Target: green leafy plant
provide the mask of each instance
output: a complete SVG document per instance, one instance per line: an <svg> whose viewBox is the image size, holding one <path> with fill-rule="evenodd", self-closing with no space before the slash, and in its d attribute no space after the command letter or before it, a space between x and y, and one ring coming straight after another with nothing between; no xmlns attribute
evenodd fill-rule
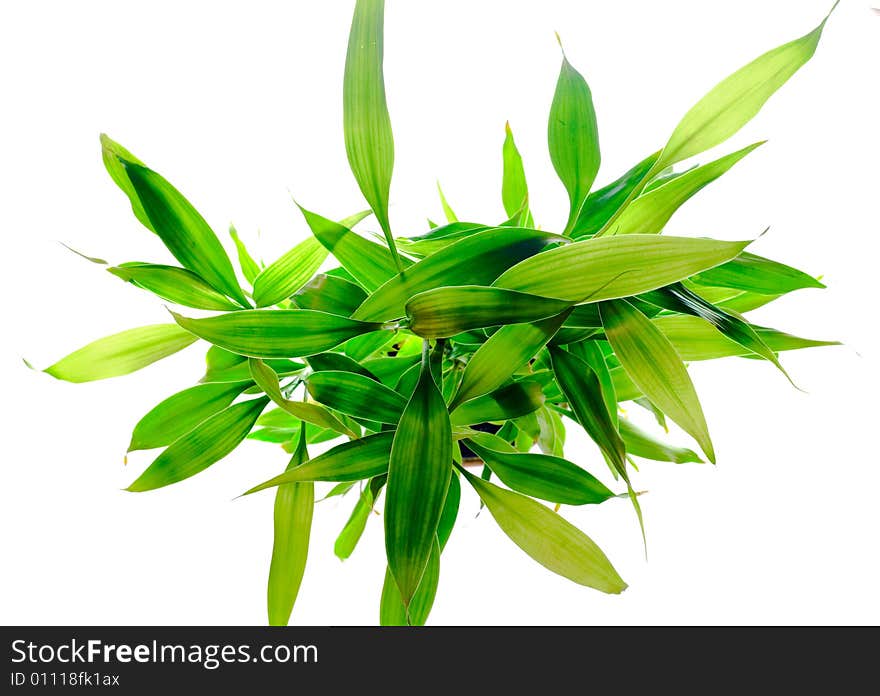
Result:
<svg viewBox="0 0 880 696"><path fill-rule="evenodd" d="M83 382L133 373L200 340L208 343L206 372L195 385L160 402L135 425L129 451L165 448L127 489L147 492L186 479L213 465L248 438L278 443L292 456L283 472L246 492L274 490L274 544L268 580L268 616L271 624L287 624L305 571L317 484L335 483L325 497L351 495L355 506L334 547L343 560L352 553L374 509L383 509L387 570L379 600L382 624L424 624L438 587L442 553L455 524L463 482L473 489L506 536L539 563L574 582L612 594L627 587L598 545L558 514L558 505L595 505L617 497L628 498L642 523L638 497L631 482L635 457L679 463L716 459L708 428L685 362L735 356L768 361L785 373L777 357L781 351L831 344L752 324L743 314L798 289L825 287L814 276L747 251L750 242L661 235L665 225L683 203L761 145L757 143L703 165L673 169L735 134L814 53L825 24L759 57L721 82L687 112L663 147L602 188L593 186L601 165L598 129L589 86L564 55L548 123L549 157L570 198L563 230L540 230L532 215L523 163L508 124L503 143L502 201L507 220L487 224L459 221L440 191L447 222L411 237L394 236L388 209L394 150L383 77L383 0L357 0L344 75L344 136L352 172L371 210L336 221L298 206L312 235L266 267L253 259L235 229L231 228L240 274L211 227L174 186L120 145L102 135L103 162L140 222L157 236L180 265L132 262L106 268L113 275L182 308L167 324L130 329L89 344L44 370L60 380ZM630 401L680 425L703 453L659 440L624 417L619 404ZM567 420L582 426L609 468L612 488L563 454ZM372 213L382 233L372 238L352 230ZM308 446L326 442L333 445L313 457Z"/></svg>

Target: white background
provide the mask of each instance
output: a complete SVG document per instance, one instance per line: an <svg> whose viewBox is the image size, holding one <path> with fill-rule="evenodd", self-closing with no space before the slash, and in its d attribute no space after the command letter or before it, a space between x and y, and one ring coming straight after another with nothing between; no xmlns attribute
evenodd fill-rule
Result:
<svg viewBox="0 0 880 696"><path fill-rule="evenodd" d="M3 268L2 421L0 621L5 624L259 624L265 620L265 581L271 544L271 493L232 502L243 489L283 469L287 458L273 445L251 442L203 474L164 490L138 495L121 491L152 458L147 452L122 461L132 425L155 403L201 375L203 347L195 347L129 377L83 385L65 384L23 367L22 356L41 367L96 337L169 318L161 303L64 250L56 240L113 261L169 261L157 238L140 227L101 166L97 133L104 130L178 185L221 234L231 220L268 262L308 234L288 195L333 218L365 207L346 165L341 126L341 80L352 2L37 2L4 3L0 19ZM649 562L627 502L563 511L605 549L631 587L620 597L607 597L549 574L514 547L468 494L444 558L434 624L873 623L880 621L876 496L880 490L876 441L878 204L880 21L866 0L843 0L814 58L721 153L767 137L769 142L691 202L668 226L670 232L743 240L773 227L752 249L824 276L828 291L802 290L753 315L756 321L811 337L841 339L845 347L786 354L783 362L806 393L795 391L768 363L731 359L692 367L719 456L717 467L645 462L636 476L647 523ZM385 72L397 151L391 220L398 233L424 231L426 216L442 216L432 187L438 177L462 219L500 220L500 150L505 119L510 120L524 159L537 221L550 229L563 224L568 204L546 153L546 116L561 58L552 31L560 30L570 59L592 85L601 131L603 184L662 144L681 114L716 82L755 56L812 28L829 8L830 0L565 2L388 0ZM355 556L341 564L331 546L354 501L346 497L317 506L308 571L293 618L302 625L375 623L384 566L380 517L373 517ZM586 438L572 435L567 454L607 480L605 467Z"/></svg>

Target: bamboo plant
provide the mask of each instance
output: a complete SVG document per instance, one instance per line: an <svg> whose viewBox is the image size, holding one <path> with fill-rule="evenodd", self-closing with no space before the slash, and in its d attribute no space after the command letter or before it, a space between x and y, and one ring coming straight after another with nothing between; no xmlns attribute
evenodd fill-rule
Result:
<svg viewBox="0 0 880 696"><path fill-rule="evenodd" d="M61 381L84 382L129 374L196 343L207 345L205 373L197 383L154 406L134 427L129 451L163 448L127 490L150 492L199 474L249 439L279 443L290 456L284 471L246 492L274 492L274 544L268 578L269 623L287 624L305 571L317 484L329 488L324 497L349 495L355 506L334 547L340 559L350 556L374 509L383 513L387 569L379 598L381 624L424 624L438 587L442 553L456 522L462 485L472 488L505 535L538 563L569 580L610 594L627 587L600 547L558 512L560 505L595 505L616 497L628 498L642 523L631 476L638 458L680 463L715 460L714 447L686 363L735 356L768 361L783 373L779 352L828 344L751 323L744 314L798 289L825 287L815 276L749 252L749 242L661 234L679 206L760 146L760 142L695 167L679 166L735 134L793 74L813 56L827 19L807 34L760 56L716 85L683 116L664 146L600 189L593 185L600 167L598 128L589 86L564 55L548 120L549 155L570 200L563 229L542 229L533 217L522 160L508 125L502 147L502 222L461 222L443 197L446 222L418 235L395 235L388 212L394 149L383 76L384 0L356 0L343 82L345 146L352 172L370 210L345 218L328 218L297 205L312 235L266 266L254 259L232 227L237 269L217 235L184 196L158 173L109 137L101 136L103 164L139 219L179 264L132 262L106 266L111 274L176 306L168 323L125 330L79 349L44 370ZM666 443L624 417L622 403L631 402L675 423L696 442L696 449ZM589 461L572 462L562 454L567 425L581 426L599 450ZM379 225L374 236L352 230L366 219ZM316 457L308 449L327 442Z"/></svg>

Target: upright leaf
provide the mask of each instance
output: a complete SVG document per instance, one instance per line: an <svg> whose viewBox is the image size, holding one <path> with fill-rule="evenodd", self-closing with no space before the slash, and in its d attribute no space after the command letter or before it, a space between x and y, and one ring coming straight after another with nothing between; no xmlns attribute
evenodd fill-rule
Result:
<svg viewBox="0 0 880 696"><path fill-rule="evenodd" d="M143 165L142 161L121 145L102 133L100 139L102 150L102 158L105 168L112 179L128 198L135 216L148 230L155 231L125 170L123 161Z"/></svg>
<svg viewBox="0 0 880 696"><path fill-rule="evenodd" d="M714 463L715 455L701 406L692 382L681 359L673 346L660 330L645 316L625 300L604 302L600 308L603 323L608 340L625 371L638 388L662 411L697 441L705 454Z"/></svg>
<svg viewBox="0 0 880 696"><path fill-rule="evenodd" d="M384 41L384 0L357 0L350 31L343 86L343 120L346 151L351 169L362 192L373 211L386 237L390 251L398 270L402 268L391 232L388 214L388 202L394 159L394 144L386 100L383 67Z"/></svg>
<svg viewBox="0 0 880 696"><path fill-rule="evenodd" d="M263 270L254 281L253 290L254 301L258 307L270 306L290 297L312 277L327 257L328 252L315 237L310 237L297 245Z"/></svg>
<svg viewBox="0 0 880 696"><path fill-rule="evenodd" d="M612 594L618 594L627 587L603 552L591 539L560 516L539 503L521 494L503 489L479 478L462 469L462 473L473 487L504 533L529 556L548 569L579 584Z"/></svg>
<svg viewBox="0 0 880 696"><path fill-rule="evenodd" d="M400 592L403 603L408 608L429 560L452 471L452 439L449 417L443 398L431 374L426 347L419 381L402 415L394 437L389 465L385 510L385 536L388 565Z"/></svg>
<svg viewBox="0 0 880 696"><path fill-rule="evenodd" d="M438 193L444 213L444 215L448 223L453 223L458 222L458 218L448 202L438 180L437 185L437 189Z"/></svg>
<svg viewBox="0 0 880 696"><path fill-rule="evenodd" d="M551 161L569 196L570 210L565 229L566 234L571 232L598 171L600 163L600 155L597 122L590 89L581 74L571 66L564 54L548 121L548 142Z"/></svg>
<svg viewBox="0 0 880 696"><path fill-rule="evenodd" d="M251 255L234 226L230 224L229 233L231 238L236 248L239 265L246 280L252 285L261 271L261 266Z"/></svg>
<svg viewBox="0 0 880 696"><path fill-rule="evenodd" d="M79 383L124 375L138 370L179 351L195 342L196 337L173 324L158 324L128 330L99 339L71 353L44 370L47 374L64 381Z"/></svg>
<svg viewBox="0 0 880 696"><path fill-rule="evenodd" d="M274 507L274 538L267 590L268 623L274 626L287 625L300 588L306 565L314 504L314 483L310 482L284 484L278 487ZM299 443L287 467L291 469L301 465L308 460L304 428L300 435Z"/></svg>
<svg viewBox="0 0 880 696"><path fill-rule="evenodd" d="M509 218L513 218L522 213L524 206L526 218L521 225L532 228L534 224L531 214L528 210L528 188L521 156L517 148L509 122L505 126L505 138L502 149L503 168L502 177L502 200L505 211Z"/></svg>

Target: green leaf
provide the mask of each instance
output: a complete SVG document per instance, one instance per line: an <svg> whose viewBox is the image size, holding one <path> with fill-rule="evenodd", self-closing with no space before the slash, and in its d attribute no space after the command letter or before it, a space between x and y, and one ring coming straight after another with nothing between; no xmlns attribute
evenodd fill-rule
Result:
<svg viewBox="0 0 880 696"><path fill-rule="evenodd" d="M463 222L454 222L443 226L434 228L427 234L414 237L398 239L398 246L408 253L422 257L432 254L461 239L469 237L478 232L489 229L489 226L477 223Z"/></svg>
<svg viewBox="0 0 880 696"><path fill-rule="evenodd" d="M676 463L702 463L702 459L693 451L686 448L673 446L658 440L648 433L644 431L627 419L620 419L619 425L620 434L625 444L628 454L657 461L664 461Z"/></svg>
<svg viewBox="0 0 880 696"><path fill-rule="evenodd" d="M400 318L405 315L405 304L416 294L446 285L489 285L505 270L563 239L551 233L523 228L501 227L479 231L452 244L423 259L400 275L392 278L375 291L352 316L361 320L383 321Z"/></svg>
<svg viewBox="0 0 880 696"><path fill-rule="evenodd" d="M244 496L286 483L305 481L356 481L384 474L388 471L389 460L394 432L382 432L338 445L296 469L290 470L246 491Z"/></svg>
<svg viewBox="0 0 880 696"><path fill-rule="evenodd" d="M462 473L473 487L505 534L528 555L548 569L579 584L617 595L627 587L600 548L587 536L560 516L539 503L519 493L508 491L476 477L462 469Z"/></svg>
<svg viewBox="0 0 880 696"><path fill-rule="evenodd" d="M529 380L518 381L492 392L468 401L457 407L451 414L451 421L453 425L468 425L494 421L500 421L520 417L538 410L544 403L544 396L540 382Z"/></svg>
<svg viewBox="0 0 880 696"><path fill-rule="evenodd" d="M476 351L467 364L458 392L450 404L450 412L454 410L465 402L491 392L505 384L514 372L536 355L540 350L553 336L565 320L568 312L564 312L556 316L538 322L504 326L496 332Z"/></svg>
<svg viewBox="0 0 880 696"><path fill-rule="evenodd" d="M298 357L326 351L355 336L380 329L381 324L362 322L326 313L309 310L252 310L232 312L210 318L196 319L185 317L172 312L174 319L183 329L220 347L233 352L251 357L270 358Z"/></svg>
<svg viewBox="0 0 880 696"><path fill-rule="evenodd" d="M304 285L291 298L299 308L326 312L343 316L350 316L365 299L367 295L361 287L344 279L325 274L319 274Z"/></svg>
<svg viewBox="0 0 880 696"><path fill-rule="evenodd" d="M314 372L329 371L339 371L356 373L377 381L381 381L369 370L356 361L344 354L329 352L308 356L307 361Z"/></svg>
<svg viewBox="0 0 880 696"><path fill-rule="evenodd" d="M760 141L704 165L694 168L664 184L641 195L629 204L609 230L609 234L655 234L661 231L675 212L689 199L703 188L724 174L739 161L766 141Z"/></svg>
<svg viewBox="0 0 880 696"><path fill-rule="evenodd" d="M457 474L453 471L447 491L443 509L438 526L437 535L441 552L445 547L447 542L452 532L458 513L460 504L461 490L459 479Z"/></svg>
<svg viewBox="0 0 880 696"><path fill-rule="evenodd" d="M364 288L372 291L397 274L394 258L387 248L363 238L345 226L298 206L315 237ZM400 259L404 268L412 264L406 259Z"/></svg>
<svg viewBox="0 0 880 696"><path fill-rule="evenodd" d="M440 548L435 535L427 566L417 589L409 606L409 612L402 600L400 592L389 568L386 568L385 578L380 601L380 626L424 626L434 602L439 581L440 561Z"/></svg>
<svg viewBox="0 0 880 696"><path fill-rule="evenodd" d="M607 411L615 427L618 425L618 412L617 399L613 381L601 345L607 346L607 342L591 341L584 341L568 347L568 352L583 360L592 370L598 379Z"/></svg>
<svg viewBox="0 0 880 696"><path fill-rule="evenodd" d="M675 128L655 167L656 171L716 146L731 136L755 116L767 100L802 66L813 56L828 16L812 31L802 37L771 50L729 76L717 85L690 109Z"/></svg>
<svg viewBox="0 0 880 696"><path fill-rule="evenodd" d="M172 254L184 267L194 272L217 290L237 301L243 306L248 306L247 300L243 294L228 256L215 234L204 219L182 194L160 175L148 168L122 159L127 175L155 231Z"/></svg>
<svg viewBox="0 0 880 696"><path fill-rule="evenodd" d="M311 237L297 245L263 270L255 280L253 286L254 301L258 307L270 306L288 298L305 285L326 259L328 252L315 237Z"/></svg>
<svg viewBox="0 0 880 696"><path fill-rule="evenodd" d="M518 264L502 274L492 285L538 295L580 302L626 297L664 286L725 262L737 256L750 242L729 242L706 239L634 234L589 239L553 249Z"/></svg>
<svg viewBox="0 0 880 696"><path fill-rule="evenodd" d="M400 592L403 603L409 607L429 560L452 471L452 440L449 416L442 396L431 374L426 345L420 379L401 417L393 442L389 466L385 510L385 537L388 565Z"/></svg>
<svg viewBox="0 0 880 696"><path fill-rule="evenodd" d="M362 361L370 357L379 352L387 353L397 341L397 333L394 331L383 331L379 332L368 333L349 340L342 347L347 356L356 361Z"/></svg>
<svg viewBox="0 0 880 696"><path fill-rule="evenodd" d="M710 461L715 462L714 450L702 410L696 392L681 358L664 334L645 316L625 300L601 303L600 310L607 338L625 371L638 388L662 411L696 440Z"/></svg>
<svg viewBox="0 0 880 696"><path fill-rule="evenodd" d="M235 227L230 224L229 233L231 238L236 248L239 265L246 280L252 285L261 271L261 266L254 259L241 239Z"/></svg>
<svg viewBox="0 0 880 696"><path fill-rule="evenodd" d="M706 360L732 356L740 356L750 354L750 350L728 339L713 326L702 318L690 316L664 316L653 320L653 324L667 337L683 360L691 361ZM838 341L827 341L802 338L772 329L754 326L755 332L772 351L781 351L805 348L840 345Z"/></svg>
<svg viewBox="0 0 880 696"><path fill-rule="evenodd" d="M521 224L526 227L533 227L534 225L531 214L528 210L528 188L521 156L517 148L509 122L505 126L505 138L502 149L503 168L502 181L502 200L505 211L509 218L518 217L525 210L525 219Z"/></svg>
<svg viewBox="0 0 880 696"><path fill-rule="evenodd" d="M228 455L244 440L268 402L268 398L262 397L230 406L204 421L186 434L178 438L150 464L148 468L128 487L128 491L141 492L160 488L185 479L197 474Z"/></svg>
<svg viewBox="0 0 880 696"><path fill-rule="evenodd" d="M548 126L548 143L551 161L569 196L570 210L565 229L566 234L570 232L588 195L600 165L600 155L597 123L590 89L581 74L571 66L563 53L562 65L550 111Z"/></svg>
<svg viewBox="0 0 880 696"><path fill-rule="evenodd" d="M364 210L344 218L339 221L341 225L349 229L353 229L356 225L371 215L373 211L369 210Z"/></svg>
<svg viewBox="0 0 880 696"><path fill-rule="evenodd" d="M637 186L641 185L653 167L660 153L658 151L643 160L627 171L617 179L604 187L593 192L588 196L572 229L570 237L575 238L594 236L621 207L630 198Z"/></svg>
<svg viewBox="0 0 880 696"><path fill-rule="evenodd" d="M143 162L122 146L114 141L102 132L100 139L102 150L102 158L105 168L112 179L128 198L135 216L148 230L155 231L125 170L123 161L143 165Z"/></svg>
<svg viewBox="0 0 880 696"><path fill-rule="evenodd" d="M225 311L241 309L241 306L234 303L216 290L195 273L182 268L156 264L133 262L114 267L108 267L107 271L125 281L149 291L166 300L177 304L200 309Z"/></svg>
<svg viewBox="0 0 880 696"><path fill-rule="evenodd" d="M235 382L224 382L196 385L170 396L151 409L134 427L128 451L151 449L168 445L211 416L229 406L242 392L254 383L250 380Z"/></svg>
<svg viewBox="0 0 880 696"><path fill-rule="evenodd" d="M495 441L506 444L502 439L492 436L476 435L465 440L465 444L487 464L503 483L512 489L523 494L556 503L574 505L597 504L614 497L614 493L589 473L566 459L550 455L529 453L521 454L486 446Z"/></svg>
<svg viewBox="0 0 880 696"><path fill-rule="evenodd" d="M695 275L692 280L703 285L731 288L768 295L778 295L804 288L825 288L824 284L807 274L790 266L746 252L744 252L736 258L718 266Z"/></svg>
<svg viewBox="0 0 880 696"><path fill-rule="evenodd" d="M539 427L538 446L544 454L560 457L563 455L565 438L565 427L559 415L553 410L544 405L535 412Z"/></svg>
<svg viewBox="0 0 880 696"><path fill-rule="evenodd" d="M472 285L442 287L420 293L406 303L405 310L410 320L409 329L419 335L427 337L449 337L461 332L484 327L537 321L558 314L570 306L570 302L499 288Z"/></svg>
<svg viewBox="0 0 880 696"><path fill-rule="evenodd" d="M362 192L373 211L386 237L390 251L398 270L402 269L391 232L388 214L388 201L394 161L394 143L386 100L383 67L384 39L384 0L357 0L350 30L343 85L343 120L346 151L351 169Z"/></svg>
<svg viewBox="0 0 880 696"><path fill-rule="evenodd" d="M76 383L87 382L129 374L177 352L195 342L196 337L173 324L157 324L127 330L94 341L59 360L43 371L58 379Z"/></svg>
<svg viewBox="0 0 880 696"><path fill-rule="evenodd" d="M290 483L277 488L274 509L274 540L268 581L267 600L269 624L275 626L287 625L300 588L306 565L314 506L314 482ZM304 431L300 437L299 443L288 465L288 469L296 468L308 460Z"/></svg>
<svg viewBox="0 0 880 696"><path fill-rule="evenodd" d="M367 521L380 491L386 480L386 476L379 476L370 479L369 484L363 489L347 522L338 536L334 545L334 554L341 560L345 560L350 557L365 529Z"/></svg>
<svg viewBox="0 0 880 696"><path fill-rule="evenodd" d="M354 416L366 417L374 421L396 424L399 420L406 404L406 400L396 392L371 378L351 372L335 371L319 371L308 377L307 386L310 395L316 400L335 410Z"/></svg>
<svg viewBox="0 0 880 696"><path fill-rule="evenodd" d="M286 399L281 393L277 374L270 366L258 359L249 358L249 367L251 375L256 383L277 406L296 418L313 424L321 428L330 429L356 439L359 434L343 423L334 415L318 404L298 402Z"/></svg>
<svg viewBox="0 0 880 696"><path fill-rule="evenodd" d="M437 185L438 193L444 213L444 215L448 223L454 223L459 221L454 211L449 204L440 185L438 180Z"/></svg>

